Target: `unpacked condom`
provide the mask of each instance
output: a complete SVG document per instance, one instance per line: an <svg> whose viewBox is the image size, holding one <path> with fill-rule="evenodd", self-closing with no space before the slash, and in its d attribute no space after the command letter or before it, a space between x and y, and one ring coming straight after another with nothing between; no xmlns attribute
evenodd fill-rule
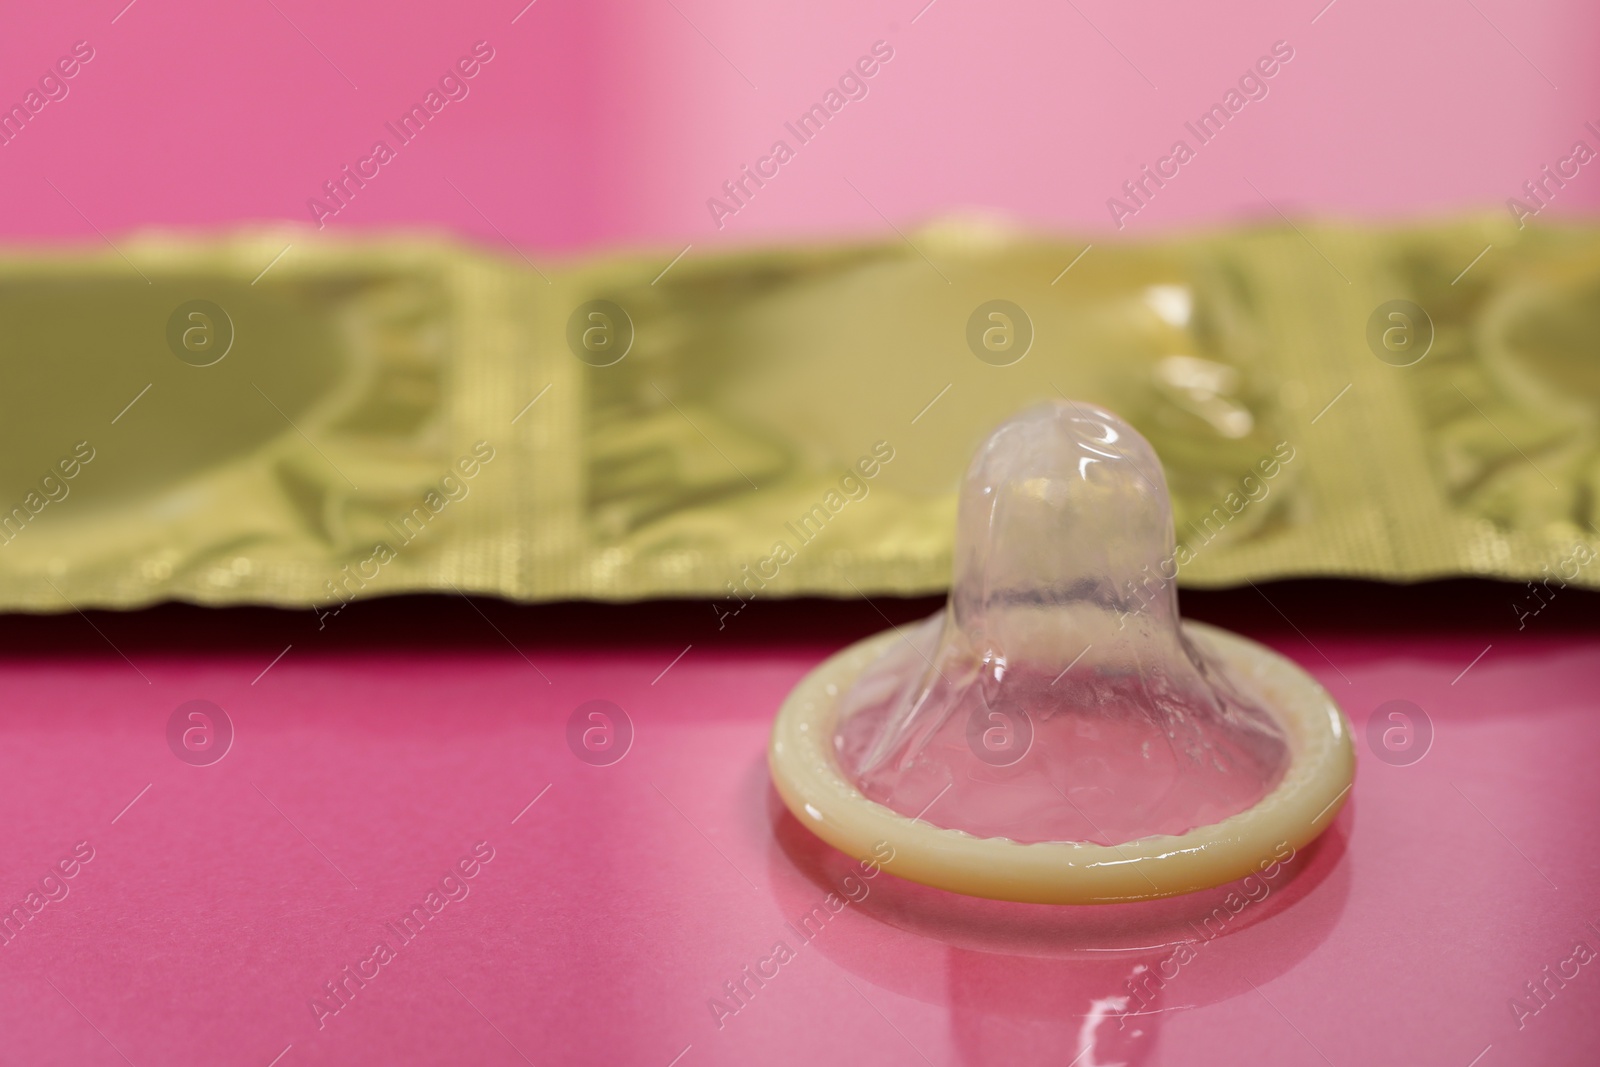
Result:
<svg viewBox="0 0 1600 1067"><path fill-rule="evenodd" d="M1162 468L1147 442L1117 416L1094 407L1062 401L1042 405L1013 418L987 439L968 472L960 499L953 592L947 610L927 621L863 675L844 698L837 743L839 762L868 798L939 826L1019 841L1083 841L1109 845L1153 834L1179 834L1248 809L1278 783L1289 760L1283 731L1255 699L1241 692L1223 665L1187 638L1178 626L1173 525Z"/></svg>
<svg viewBox="0 0 1600 1067"><path fill-rule="evenodd" d="M1163 469L1149 443L1116 414L1065 399L1027 409L996 428L973 459L960 492L952 589L946 610L912 627L888 631L837 654L796 687L778 716L769 757L777 789L802 823L851 855L896 856L892 870L916 881L983 896L1057 903L1111 902L1173 895L1237 879L1326 829L1347 795L1353 768L1348 723L1326 692L1292 662L1243 638L1179 619L1175 580L1180 563Z"/></svg>

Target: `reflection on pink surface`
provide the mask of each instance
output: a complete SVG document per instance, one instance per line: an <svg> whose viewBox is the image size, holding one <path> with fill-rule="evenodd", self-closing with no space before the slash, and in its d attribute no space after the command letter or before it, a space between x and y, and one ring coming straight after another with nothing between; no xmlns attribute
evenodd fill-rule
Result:
<svg viewBox="0 0 1600 1067"><path fill-rule="evenodd" d="M1594 686L1600 661L1592 636L1544 618L1548 632L1503 633L1496 587L1481 587L1485 624L1432 621L1433 639L1352 633L1325 612L1341 598L1364 628L1439 598L1438 592L1324 584L1271 594L1316 646L1234 593L1195 602L1235 605L1219 619L1295 657L1349 708L1359 738L1374 708L1403 697L1432 718L1433 749L1409 767L1378 760L1362 741L1357 793L1330 833L1229 906L1227 890L1147 904L1070 910L965 899L878 874L846 883L860 867L802 832L772 795L763 757L773 711L790 686L832 649L883 623L865 606L754 611L717 637L702 608L520 609L482 602L505 639L458 599L356 605L320 634L310 614L95 616L127 661L77 616L5 623L11 657L0 662L4 901L20 906L82 841L94 855L0 945L0 1026L10 1058L33 1064L133 1063L258 1063L348 1062L663 1064L866 1062L956 1064L1058 1062L1186 1065L1460 1062L1576 1065L1600 1038L1588 967L1519 1025L1508 1004L1583 941L1600 946L1593 826L1600 788L1590 766L1600 741ZM174 709L195 698L214 702L235 727L226 758L198 767L175 755L166 730ZM567 737L571 713L589 700L609 700L633 727L632 749L607 767L579 758ZM458 864L493 850L468 878ZM916 618L928 604L885 608Z"/></svg>
<svg viewBox="0 0 1600 1067"><path fill-rule="evenodd" d="M1184 978L1212 951L1210 944L1273 918L1315 891L1316 899L1298 923L1310 936L1304 941L1257 946L1250 962L1259 981L1289 970L1332 928L1348 888L1342 831L1336 830L1267 874L1211 891L1144 903L1079 909L1017 904L958 896L884 875L881 881L851 882L856 865L823 844L777 806L775 834L787 862L804 872L819 892L845 896L864 915L915 936L900 939L893 954L874 951L860 941L815 939L822 951L841 966L892 992L950 1006L952 1043L966 1064L1045 1063L1065 1052L1084 1064L1143 1064L1151 1061L1164 1013L1214 1002L1247 991L1236 973L1208 986ZM817 905L797 893L785 912L805 914ZM1338 883L1318 889L1330 877Z"/></svg>

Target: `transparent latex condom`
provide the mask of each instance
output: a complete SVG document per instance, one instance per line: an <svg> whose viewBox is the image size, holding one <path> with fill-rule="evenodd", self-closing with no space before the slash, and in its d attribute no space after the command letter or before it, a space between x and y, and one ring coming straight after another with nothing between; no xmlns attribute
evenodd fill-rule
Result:
<svg viewBox="0 0 1600 1067"><path fill-rule="evenodd" d="M980 448L966 475L959 504L953 589L946 610L913 627L843 695L834 743L839 765L869 799L932 825L1021 842L1066 841L1113 845L1155 834L1179 835L1250 808L1276 787L1291 759L1284 732L1238 679L1184 636L1176 606L1174 528L1162 469L1149 443L1117 416L1087 404L1054 402L1022 412L998 428Z"/></svg>

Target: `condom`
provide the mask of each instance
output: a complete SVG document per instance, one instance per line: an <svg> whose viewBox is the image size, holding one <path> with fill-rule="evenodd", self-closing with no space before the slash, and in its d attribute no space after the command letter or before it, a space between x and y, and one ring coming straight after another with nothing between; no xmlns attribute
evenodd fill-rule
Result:
<svg viewBox="0 0 1600 1067"><path fill-rule="evenodd" d="M916 881L977 896L1047 903L1095 903L1157 898L1219 885L1270 867L1331 824L1349 790L1354 770L1348 723L1326 691L1286 658L1238 636L1179 619L1175 580L1188 552L1175 547L1171 509L1162 468L1150 444L1117 415L1091 405L1057 400L1021 412L993 431L968 468L958 507L953 585L946 610L918 624L871 637L826 661L790 694L774 728L769 760L779 793L800 821L834 846L860 858L893 856L888 869Z"/></svg>

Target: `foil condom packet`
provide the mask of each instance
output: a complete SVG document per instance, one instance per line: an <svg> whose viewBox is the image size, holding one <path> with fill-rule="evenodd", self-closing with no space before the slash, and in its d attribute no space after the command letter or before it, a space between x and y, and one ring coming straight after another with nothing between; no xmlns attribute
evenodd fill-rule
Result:
<svg viewBox="0 0 1600 1067"><path fill-rule="evenodd" d="M1349 788L1352 768L1347 722L1323 689L1286 659L1242 638L1179 619L1175 580L1179 561L1163 469L1151 445L1121 418L1099 407L1063 400L1032 407L1004 422L981 446L967 471L958 507L952 592L945 610L917 625L872 637L818 668L785 704L773 737L772 764L780 792L804 824L849 852L861 821L874 824L918 881L1006 899L1100 902L1172 895L1238 878L1279 845L1304 843L1326 827ZM1118 867L1117 886L1074 890L1075 871L1099 867L1091 881ZM819 680L821 700L801 691Z"/></svg>
<svg viewBox="0 0 1600 1067"><path fill-rule="evenodd" d="M979 219L937 219L903 239L789 243L678 256L679 247L532 259L427 233L338 234L282 225L216 233L145 231L103 242L0 246L0 361L8 404L0 421L0 611L131 609L165 601L298 608L319 633L356 600L415 593L491 595L524 602L706 597L717 629L755 598L942 594L952 578L959 476L976 442L1009 415L1052 396L1091 397L1138 429L1162 457L1188 589L1300 575L1410 581L1464 574L1532 582L1512 607L1520 626L1565 586L1600 587L1600 240L1595 223L1512 222L1501 214L1401 227L1306 221L1135 241L1100 240L1076 268L1087 238Z"/></svg>

